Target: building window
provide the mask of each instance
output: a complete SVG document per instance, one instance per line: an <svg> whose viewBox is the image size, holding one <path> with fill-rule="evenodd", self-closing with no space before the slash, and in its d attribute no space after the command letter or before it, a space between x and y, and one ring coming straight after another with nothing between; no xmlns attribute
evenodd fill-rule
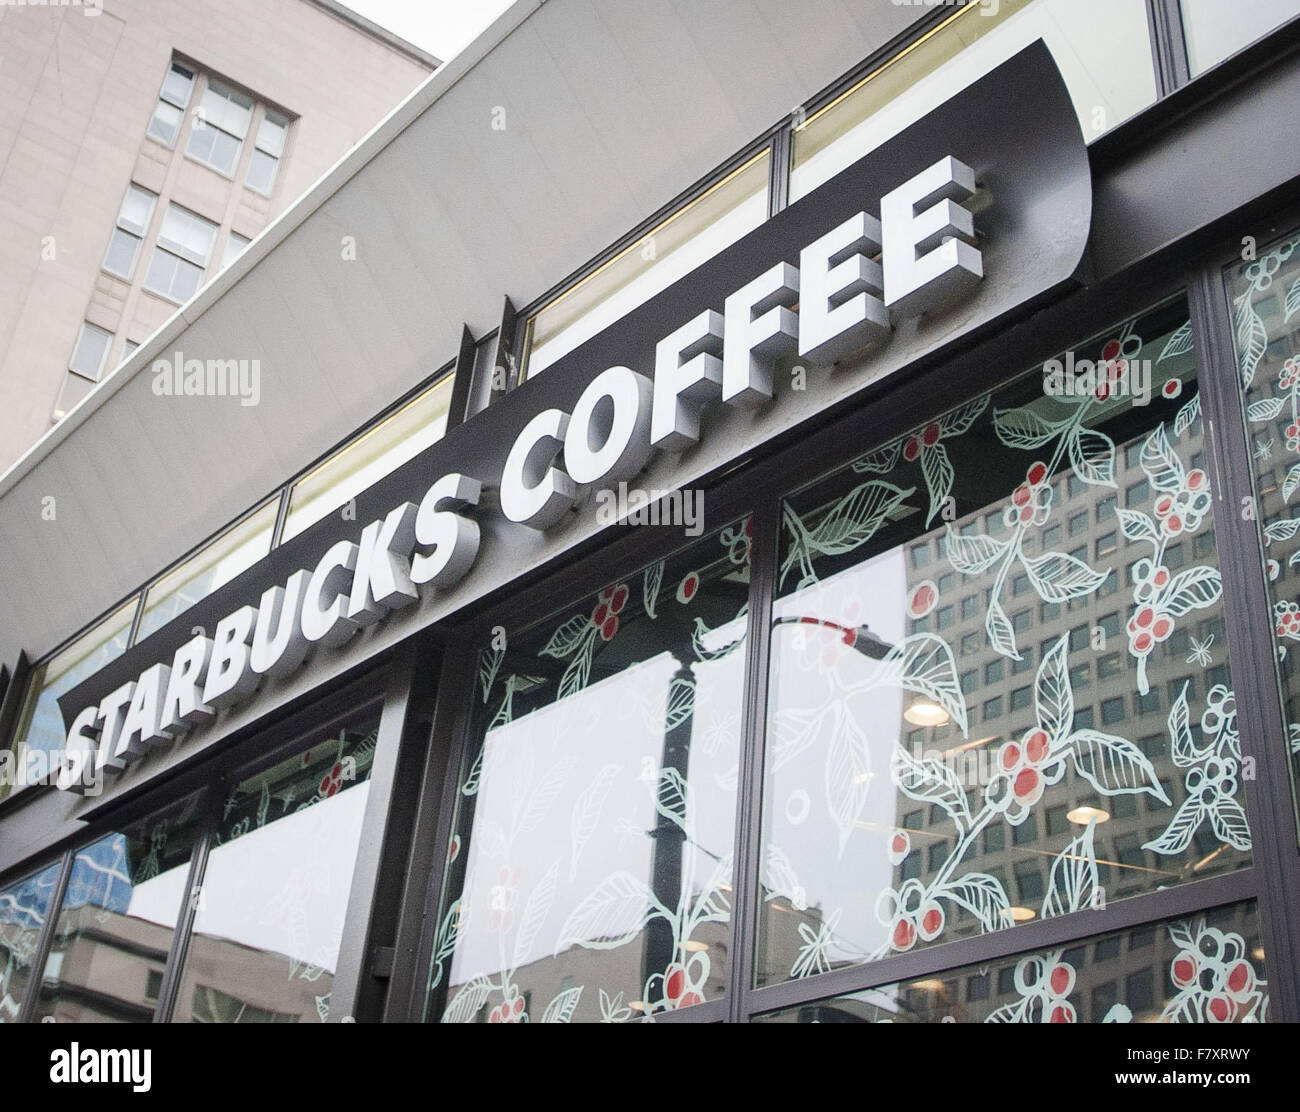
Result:
<svg viewBox="0 0 1300 1112"><path fill-rule="evenodd" d="M173 146L180 131L193 89L195 78L194 71L179 63L173 62L165 79L148 128L148 134L169 147Z"/></svg>
<svg viewBox="0 0 1300 1112"><path fill-rule="evenodd" d="M18 1022L27 991L32 981L31 965L43 929L48 919L61 867L56 864L0 889L0 1024Z"/></svg>
<svg viewBox="0 0 1300 1112"><path fill-rule="evenodd" d="M232 231L228 235L223 257L223 269L228 266L240 256L250 243L250 239Z"/></svg>
<svg viewBox="0 0 1300 1112"><path fill-rule="evenodd" d="M274 188L280 160L283 156L289 123L284 117L268 109L265 113L259 127L246 178L247 186L269 197Z"/></svg>
<svg viewBox="0 0 1300 1112"><path fill-rule="evenodd" d="M186 154L227 176L232 176L250 123L253 103L249 98L210 78L202 97L187 145Z"/></svg>
<svg viewBox="0 0 1300 1112"><path fill-rule="evenodd" d="M434 960L426 1016L448 1022L624 1020L719 998L727 985L737 762L744 679L748 564L744 522L737 522L644 570L622 577L535 627L511 636L509 660L501 656L470 728L473 740L460 775L459 853L451 864L438 930L449 940ZM772 866L762 876L762 906L777 926L783 960L786 937L818 915L786 867ZM836 632L803 625L805 654L811 663L841 640Z"/></svg>
<svg viewBox="0 0 1300 1112"><path fill-rule="evenodd" d="M21 767L26 760L28 751L39 752L50 770L65 741L64 723L57 701L61 695L101 669L125 651L139 600L134 598L91 630L57 652L48 660L33 669L15 731L12 749L15 765ZM0 781L0 799L9 794L10 784Z"/></svg>
<svg viewBox="0 0 1300 1112"><path fill-rule="evenodd" d="M769 155L766 150L738 168L544 306L530 318L526 327L522 377L535 375L764 222L768 214Z"/></svg>
<svg viewBox="0 0 1300 1112"><path fill-rule="evenodd" d="M197 293L211 257L218 226L195 213L172 202L168 207L145 281L145 289L179 303L186 302Z"/></svg>
<svg viewBox="0 0 1300 1112"><path fill-rule="evenodd" d="M326 1021L375 752L380 711L374 706L361 709L342 723L322 729L291 756L238 782L225 799L201 881L203 898L198 905L180 974L173 1022L265 1022L267 1013L288 1021L316 1023Z"/></svg>
<svg viewBox="0 0 1300 1112"><path fill-rule="evenodd" d="M100 379L113 337L112 333L89 322L83 322L75 347L69 362L69 370L95 383Z"/></svg>
<svg viewBox="0 0 1300 1112"><path fill-rule="evenodd" d="M158 195L132 183L128 188L102 266L104 270L128 280L132 278L142 242L152 217Z"/></svg>
<svg viewBox="0 0 1300 1112"><path fill-rule="evenodd" d="M269 552L279 505L278 496L228 530L202 550L148 588L136 638L138 642L249 568Z"/></svg>
<svg viewBox="0 0 1300 1112"><path fill-rule="evenodd" d="M1300 419L1300 256L1299 228L1260 249L1256 260L1231 266L1224 271L1225 292L1234 308L1234 327L1243 428L1249 442L1277 445L1267 453L1254 452L1254 490L1264 548L1258 553L1267 568L1268 610L1253 616L1271 629L1276 649L1275 667L1290 738L1292 780L1300 784L1300 705L1300 608L1295 601L1300 587L1300 535L1297 531L1297 491L1300 487L1300 439L1291 434ZM1218 667L1206 671L1206 685L1220 684ZM1200 634L1202 646L1208 646L1208 629ZM1212 650L1217 656L1220 642L1216 636ZM1275 472L1283 476L1279 485Z"/></svg>
<svg viewBox="0 0 1300 1112"><path fill-rule="evenodd" d="M1040 37L1057 60L1076 109L1083 132L1090 141L1156 100L1156 89L1145 7L1120 0L1081 6L1070 0L1001 0L997 6L970 3L794 129L790 196L797 200L874 149Z"/></svg>
<svg viewBox="0 0 1300 1112"><path fill-rule="evenodd" d="M924 515L908 511L928 504L927 462L876 448L871 457L896 460L888 473L845 466L785 498L771 654L764 853L779 850L807 888L808 903L841 932L819 952L831 968L1007 926L1015 922L1081 908L1087 899L1058 885L1080 827L1048 833L1039 813L1091 799L1110 816L1099 842L1130 834L1138 852L1111 865L1107 894L1144 892L1213 870L1241 869L1250 861L1249 841L1224 826L1206 835L1217 855L1209 862L1186 828L1184 805L1202 782L1168 754L1156 759L1141 753L1135 738L1170 728L1157 694L1187 667L1163 648L1180 625L1220 614L1219 572L1212 562L1165 578L1154 574L1175 536L1214 529L1206 476L1189 465L1204 436L1197 411L1195 355L1169 339L1188 321L1184 303L1170 302L1076 346L1079 358L1095 359L1113 345L1140 359L1172 349L1161 367L1182 384L1139 408L1127 398L1064 400L1043 396L1040 371L933 418L960 428L980 447L944 486L960 519L982 521L991 506L1000 506L1010 530L999 538L924 525ZM1014 884L978 910L939 899L927 925L897 871L884 877L878 862L897 856L891 842L900 808L913 798L944 799L927 830L947 856L935 876L992 875L976 848L989 825L1013 827L1004 856ZM980 651L958 661L955 640L942 630L905 635L923 572L909 572L908 548L938 536L942 542L940 574L955 574L954 592L986 596ZM1104 701L1092 701L1093 622L1081 621L1066 633L1059 619L1043 625L1036 605L1011 611L1013 577L1030 580L1022 599L1095 608L1096 592L1136 555L1135 583L1105 609L1111 648L1134 660ZM918 753L898 751L903 730L922 723L946 732L947 748L988 743L993 773L959 801L937 790L943 779ZM1143 539L1096 558L1093 505L1114 492L1114 463L1134 439L1154 490L1147 502L1119 502L1127 532ZM840 639L809 676L795 636L811 623L899 631L866 654ZM1186 708L1202 757L1235 751L1235 718L1190 700ZM872 521L831 556L811 541L827 521L839 523L861 506L872 506ZM771 947L764 958L766 982L800 976L799 948L779 951L780 925L766 914ZM1003 737L982 738L1013 690L1029 685L1032 714ZM873 768L890 753L894 776L854 776L858 753L870 753ZM1074 519L1075 541L1047 548L1047 531ZM1140 794L1147 812L1124 819L1113 799ZM1224 809L1242 816L1240 781L1222 788ZM781 802L802 791L812 803L806 812L784 815ZM1005 662L1025 659L1036 644L1036 668L1022 679ZM1166 498L1177 492L1181 520L1166 527ZM909 682L906 661L925 662L924 681ZM1023 505L1012 500L1018 485L1033 487ZM1136 714L1126 715L1129 691L1140 701ZM1098 865L1112 854L1098 845Z"/></svg>
<svg viewBox="0 0 1300 1112"><path fill-rule="evenodd" d="M37 1014L44 1021L71 1022L121 1021L148 1022L155 1012L162 974L156 969L166 962L183 904L184 889L201 816L198 797L192 797L168 810L104 837L74 854L67 890L58 915L38 997Z"/></svg>
<svg viewBox="0 0 1300 1112"><path fill-rule="evenodd" d="M445 430L454 377L447 375L421 394L316 467L292 486L282 537L286 539L296 535L441 438Z"/></svg>
<svg viewBox="0 0 1300 1112"><path fill-rule="evenodd" d="M1226 6L1214 0L1179 0L1187 46L1190 74L1194 77L1229 57L1282 24L1300 15L1300 3L1295 0L1265 0L1252 3Z"/></svg>

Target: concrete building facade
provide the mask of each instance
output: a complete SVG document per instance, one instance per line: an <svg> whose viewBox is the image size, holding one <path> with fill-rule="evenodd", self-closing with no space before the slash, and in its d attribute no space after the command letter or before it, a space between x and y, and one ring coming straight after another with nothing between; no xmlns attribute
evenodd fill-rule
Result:
<svg viewBox="0 0 1300 1112"><path fill-rule="evenodd" d="M431 73L437 60L329 0L235 1L110 0L102 5L0 5L0 470L6 469L153 332Z"/></svg>

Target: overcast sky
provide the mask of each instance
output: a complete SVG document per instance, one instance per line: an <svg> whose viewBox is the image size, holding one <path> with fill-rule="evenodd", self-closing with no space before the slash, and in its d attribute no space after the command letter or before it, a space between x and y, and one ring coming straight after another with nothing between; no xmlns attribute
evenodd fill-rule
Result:
<svg viewBox="0 0 1300 1112"><path fill-rule="evenodd" d="M448 60L460 51L510 5L513 0L342 0L348 7L444 61Z"/></svg>

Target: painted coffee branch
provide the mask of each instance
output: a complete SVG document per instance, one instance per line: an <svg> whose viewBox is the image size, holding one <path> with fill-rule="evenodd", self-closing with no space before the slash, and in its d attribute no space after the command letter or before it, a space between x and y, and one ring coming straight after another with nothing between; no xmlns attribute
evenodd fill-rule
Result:
<svg viewBox="0 0 1300 1112"><path fill-rule="evenodd" d="M1294 492L1300 487L1299 29L1287 4L1247 3L1225 30L1218 8L1194 2L810 5L762 26L751 3L610 5L596 24L571 0L523 1L426 85L0 481L4 782L0 804L0 1020L574 1022L602 1021L1241 1022L1300 1018L1297 815L1299 600ZM149 368L184 358L259 358L260 403L154 394ZM661 68L634 76L604 62L633 45ZM703 507L702 525L681 520L687 492Z"/></svg>

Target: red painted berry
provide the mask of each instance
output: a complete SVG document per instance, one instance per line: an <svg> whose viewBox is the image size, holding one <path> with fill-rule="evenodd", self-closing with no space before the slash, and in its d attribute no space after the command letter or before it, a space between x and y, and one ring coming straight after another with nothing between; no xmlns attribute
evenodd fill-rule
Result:
<svg viewBox="0 0 1300 1112"><path fill-rule="evenodd" d="M1013 743L1009 743L1002 749L1001 762L1005 770L1009 771L1015 768L1020 762L1021 752L1018 746Z"/></svg>
<svg viewBox="0 0 1300 1112"><path fill-rule="evenodd" d="M1198 971L1198 962L1195 956L1189 951L1185 951L1174 960L1171 972L1174 983L1180 987L1186 987L1190 985L1196 980Z"/></svg>
<svg viewBox="0 0 1300 1112"><path fill-rule="evenodd" d="M1039 773L1032 769L1023 769L1016 777L1014 783L1014 792L1017 797L1023 799L1032 795L1037 788L1040 780Z"/></svg>
<svg viewBox="0 0 1300 1112"><path fill-rule="evenodd" d="M1029 734L1025 740L1025 754L1029 761L1035 764L1039 764L1047 756L1049 748L1049 739L1047 733L1041 729L1036 729Z"/></svg>
<svg viewBox="0 0 1300 1112"><path fill-rule="evenodd" d="M1116 359L1122 350L1119 341L1112 339L1105 344L1102 350L1102 359L1108 361Z"/></svg>
<svg viewBox="0 0 1300 1112"><path fill-rule="evenodd" d="M1211 1019L1217 1022L1230 1022L1234 1016L1236 1011L1235 1004L1226 996L1219 995L1211 999L1208 1009Z"/></svg>
<svg viewBox="0 0 1300 1112"><path fill-rule="evenodd" d="M605 621L600 630L600 634L603 640L607 642L611 640L617 632L619 624L619 619L615 616L611 616Z"/></svg>
<svg viewBox="0 0 1300 1112"><path fill-rule="evenodd" d="M931 446L938 442L941 434L941 426L936 422L932 422L925 427L922 433L922 440L925 446Z"/></svg>
<svg viewBox="0 0 1300 1112"><path fill-rule="evenodd" d="M919 456L921 449L921 445L920 440L914 436L908 439L905 443L902 452L904 459L910 462L915 461Z"/></svg>
<svg viewBox="0 0 1300 1112"><path fill-rule="evenodd" d="M893 946L899 950L905 950L911 947L915 940L915 929L907 919L901 918L896 922L892 935Z"/></svg>

